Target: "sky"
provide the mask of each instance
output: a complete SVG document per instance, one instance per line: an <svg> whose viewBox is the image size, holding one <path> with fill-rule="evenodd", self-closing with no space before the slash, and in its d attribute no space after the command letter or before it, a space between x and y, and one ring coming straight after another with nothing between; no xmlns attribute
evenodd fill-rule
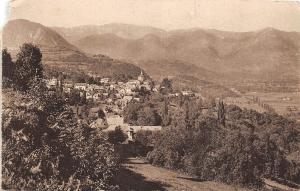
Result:
<svg viewBox="0 0 300 191"><path fill-rule="evenodd" d="M149 26L157 27L167 30L190 28L208 28L227 31L251 31L269 27L287 31L300 31L300 0L239 0L11 0L9 4L9 19L27 19L48 26L60 26L67 27L83 25L99 25L111 23L122 23Z"/></svg>

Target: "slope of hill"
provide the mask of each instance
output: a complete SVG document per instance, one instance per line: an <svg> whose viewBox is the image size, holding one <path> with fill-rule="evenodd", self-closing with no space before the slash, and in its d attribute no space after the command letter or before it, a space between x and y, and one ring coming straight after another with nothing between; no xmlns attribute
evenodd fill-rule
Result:
<svg viewBox="0 0 300 191"><path fill-rule="evenodd" d="M163 78L167 77L172 80L173 88L177 90L191 90L195 92L201 92L202 97L218 97L235 96L234 92L227 88L221 85L220 84L221 79L224 79L224 76L218 73L210 71L201 67L196 66L190 64L183 61L175 60L170 60L163 59L165 60L142 60L134 63L142 68L156 81L160 83L163 79Z"/></svg>
<svg viewBox="0 0 300 191"><path fill-rule="evenodd" d="M82 53L74 46L68 42L60 35L51 29L42 25L38 23L28 21L28 20L19 19L10 21L4 26L3 31L3 47L6 47L14 56L22 44L28 42L33 43L40 47L43 53L43 60L60 61L75 61L77 60L82 61L88 58Z"/></svg>
<svg viewBox="0 0 300 191"><path fill-rule="evenodd" d="M229 76L233 74L240 78L242 77L268 79L283 79L287 77L298 78L298 72L300 68L300 33L279 31L271 28L252 32L244 32L240 33L234 32L226 32L214 30L207 30L197 29L170 31L162 35L148 34L139 39L126 39L109 35L113 38L109 38L107 34L88 36L73 43L85 51L96 53L104 53L120 59L136 60L147 60L176 59L217 72L230 74ZM89 38L89 41L84 40Z"/></svg>
<svg viewBox="0 0 300 191"><path fill-rule="evenodd" d="M28 42L36 44L40 48L43 55L43 63L49 68L50 68L62 71L75 72L86 72L97 74L102 76L111 77L134 78L140 74L141 69L138 67L127 62L124 62L110 58L106 56L100 55L92 57L82 52L77 48L71 44L55 31L43 25L26 20L20 19L14 20L8 22L3 29L3 47L7 48L14 58L19 49L22 44Z"/></svg>
<svg viewBox="0 0 300 191"><path fill-rule="evenodd" d="M25 42L30 42L41 45L41 46L54 47L59 47L68 49L72 49L76 50L76 49L73 45L69 44L66 40L57 33L54 31L40 24L21 19L16 19L18 20L13 20L7 23L4 27L3 37L5 46L9 48L14 48Z"/></svg>
<svg viewBox="0 0 300 191"><path fill-rule="evenodd" d="M140 38L146 35L147 34L154 34L158 35L166 32L164 30L153 27L145 26L139 26L127 24L115 23L111 23L113 24L98 25L100 26L94 25L87 25L68 28L60 27L52 27L53 29L59 33L65 38L69 41L72 42L76 41L81 38L92 35L96 35L100 34L111 33L123 38L134 39Z"/></svg>
<svg viewBox="0 0 300 191"><path fill-rule="evenodd" d="M183 75L197 77L197 79L209 81L214 81L217 79L222 77L221 75L215 72L210 71L201 67L192 65L189 63L183 61L177 60L165 59L161 59L163 60L140 60L134 63L144 69L148 74L152 76L152 78L158 81L161 81L164 77L168 76L172 78L173 77Z"/></svg>

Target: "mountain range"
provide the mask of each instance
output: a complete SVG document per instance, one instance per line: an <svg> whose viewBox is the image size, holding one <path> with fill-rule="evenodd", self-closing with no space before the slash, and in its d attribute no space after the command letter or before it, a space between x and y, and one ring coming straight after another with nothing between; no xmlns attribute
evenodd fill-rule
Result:
<svg viewBox="0 0 300 191"><path fill-rule="evenodd" d="M36 44L40 49L43 55L43 62L47 68L54 69L71 73L78 73L82 72L89 73L94 73L106 77L116 77L135 78L140 74L141 68L130 63L111 58L107 56L99 54L95 55L86 54L70 43L67 40L54 30L41 24L21 19L9 21L4 27L2 33L2 47L7 48L14 58L15 58L20 46L27 42Z"/></svg>
<svg viewBox="0 0 300 191"><path fill-rule="evenodd" d="M166 33L166 31L158 28L146 26L140 26L127 24L117 23L110 23L112 24L98 25L100 26L94 25L87 25L72 27L66 28L68 27L52 27L52 29L56 31L60 34L67 40L72 43L73 42L84 37L97 34L106 34L108 33L115 34L120 37L128 39L136 39L141 38L146 35L149 34L154 34L158 35Z"/></svg>
<svg viewBox="0 0 300 191"><path fill-rule="evenodd" d="M172 31L161 33L152 33L150 32L141 38L135 39L124 38L115 33L94 34L85 36L72 43L85 52L95 54L100 53L111 56L115 58L130 60L137 62L144 60L179 60L188 64L192 67L194 66L201 67L214 72L230 75L235 74L237 78L251 78L269 80L280 80L288 78L299 78L300 56L300 33L296 32L285 32L271 28L267 28L259 31L238 33L236 32L227 32L212 30L197 29Z"/></svg>
<svg viewBox="0 0 300 191"><path fill-rule="evenodd" d="M226 81L238 82L245 79L269 81L299 79L300 59L300 33L282 31L271 28L248 32L233 32L194 28L195 29L176 30L168 31L152 27L123 24L108 24L100 26L90 25L66 28L58 27L49 27L26 20L19 19L9 21L3 29L3 46L14 52L23 42L32 42L39 45L43 53L43 61L48 65L66 69L81 70L86 70L103 74L111 74L135 76L140 73L141 68L147 72L154 80L158 81L167 76L175 79L186 78L195 82L206 81L218 83ZM133 73L128 70L133 70Z"/></svg>

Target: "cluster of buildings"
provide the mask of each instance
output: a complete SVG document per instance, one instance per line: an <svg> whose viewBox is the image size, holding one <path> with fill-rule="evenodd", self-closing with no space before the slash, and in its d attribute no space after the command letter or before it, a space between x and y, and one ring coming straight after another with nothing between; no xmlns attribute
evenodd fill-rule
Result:
<svg viewBox="0 0 300 191"><path fill-rule="evenodd" d="M138 96L141 91L157 91L153 85L152 81L148 80L143 73L142 70L137 79L130 80L127 82L119 82L112 80L109 78L102 78L99 84L78 83L68 82L64 82L63 78L53 78L46 81L48 88L54 90L61 89L65 95L70 95L73 90L76 90L80 92L80 96L85 96L86 100L90 100L94 102L99 102L104 103L110 105L117 105L122 108L129 102L133 99L139 101L139 96Z"/></svg>

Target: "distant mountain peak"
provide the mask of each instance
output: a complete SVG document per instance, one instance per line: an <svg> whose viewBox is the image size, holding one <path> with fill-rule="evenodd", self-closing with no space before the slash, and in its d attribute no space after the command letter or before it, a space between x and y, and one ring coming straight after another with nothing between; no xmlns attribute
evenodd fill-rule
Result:
<svg viewBox="0 0 300 191"><path fill-rule="evenodd" d="M23 43L28 42L34 43L43 47L57 47L66 48L74 50L78 50L75 47L68 42L60 35L51 29L42 25L42 24L23 19L17 19L15 20L11 20L4 26L3 31L3 45L7 47L13 48L17 48L23 44Z"/></svg>

